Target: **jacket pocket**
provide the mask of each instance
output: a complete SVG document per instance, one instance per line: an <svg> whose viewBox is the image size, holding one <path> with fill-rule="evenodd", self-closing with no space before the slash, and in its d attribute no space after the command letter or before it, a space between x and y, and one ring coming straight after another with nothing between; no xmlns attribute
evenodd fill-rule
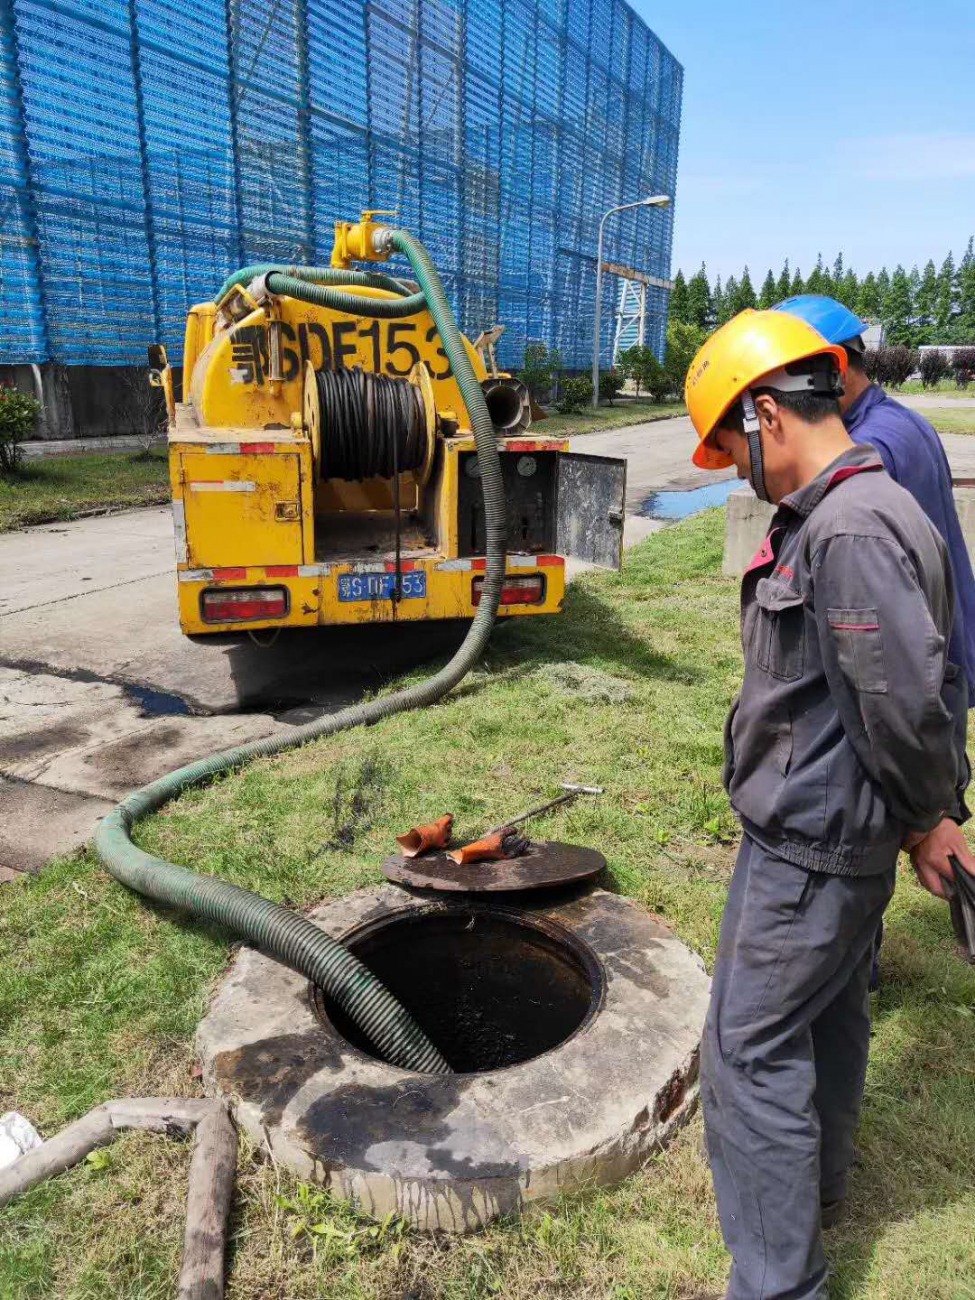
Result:
<svg viewBox="0 0 975 1300"><path fill-rule="evenodd" d="M756 586L755 597L758 607L754 636L754 660L758 668L781 680L794 681L801 677L804 669L805 615L803 596L791 588L763 577Z"/></svg>
<svg viewBox="0 0 975 1300"><path fill-rule="evenodd" d="M836 609L830 607L827 611L828 624L836 645L839 667L846 678L859 692L883 694L888 692L883 646L877 608Z"/></svg>

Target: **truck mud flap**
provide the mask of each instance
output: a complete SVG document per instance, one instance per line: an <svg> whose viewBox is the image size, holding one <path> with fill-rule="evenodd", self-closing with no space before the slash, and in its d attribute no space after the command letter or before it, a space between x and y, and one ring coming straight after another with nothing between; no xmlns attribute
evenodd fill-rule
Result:
<svg viewBox="0 0 975 1300"><path fill-rule="evenodd" d="M622 563L623 535L626 483L626 461L622 459L571 453L558 453L556 496L556 550L558 554L603 567L619 569Z"/></svg>

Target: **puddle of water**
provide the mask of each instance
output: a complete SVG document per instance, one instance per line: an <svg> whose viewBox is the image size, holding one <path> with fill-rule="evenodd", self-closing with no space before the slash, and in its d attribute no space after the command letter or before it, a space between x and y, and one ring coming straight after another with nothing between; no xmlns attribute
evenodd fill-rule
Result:
<svg viewBox="0 0 975 1300"><path fill-rule="evenodd" d="M190 709L186 702L178 696L131 684L125 684L124 689L129 696L140 708L144 716L189 716Z"/></svg>
<svg viewBox="0 0 975 1300"><path fill-rule="evenodd" d="M660 520L672 521L681 520L707 509L724 505L731 493L742 485L737 477L685 491L662 491L651 494L643 503L640 510L641 515Z"/></svg>

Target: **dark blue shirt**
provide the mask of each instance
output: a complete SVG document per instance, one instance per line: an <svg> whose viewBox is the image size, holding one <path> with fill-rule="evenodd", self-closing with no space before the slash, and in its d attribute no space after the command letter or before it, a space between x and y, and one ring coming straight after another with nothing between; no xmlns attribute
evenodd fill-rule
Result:
<svg viewBox="0 0 975 1300"><path fill-rule="evenodd" d="M934 428L916 412L890 398L882 388L872 384L845 413L844 422L853 442L872 444L878 452L889 475L912 494L946 543L951 558L956 594L956 610L948 657L965 670L969 685L969 702L975 706L975 577L953 499L950 467L941 441Z"/></svg>

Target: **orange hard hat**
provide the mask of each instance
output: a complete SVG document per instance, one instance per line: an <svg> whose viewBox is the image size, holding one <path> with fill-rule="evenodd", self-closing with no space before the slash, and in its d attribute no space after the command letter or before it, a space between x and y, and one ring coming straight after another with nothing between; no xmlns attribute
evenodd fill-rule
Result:
<svg viewBox="0 0 975 1300"><path fill-rule="evenodd" d="M694 464L703 469L727 468L733 464L732 458L708 441L724 415L748 389L758 386L764 378L798 361L818 355L833 356L841 376L846 376L847 357L843 347L828 343L810 324L785 312L747 309L734 317L707 339L690 365L685 385L685 399L688 412L700 442L692 457Z"/></svg>

